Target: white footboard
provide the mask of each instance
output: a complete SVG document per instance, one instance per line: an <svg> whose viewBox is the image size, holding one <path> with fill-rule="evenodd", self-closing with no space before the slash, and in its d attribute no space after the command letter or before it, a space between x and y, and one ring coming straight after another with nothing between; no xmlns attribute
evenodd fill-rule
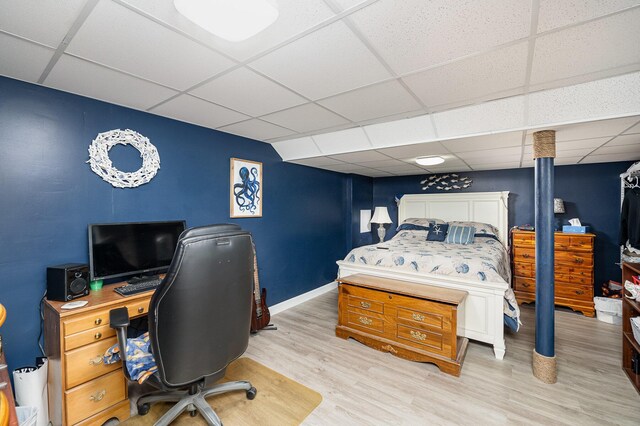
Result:
<svg viewBox="0 0 640 426"><path fill-rule="evenodd" d="M422 274L404 271L400 271L395 268L389 268L354 264L350 262L338 261L339 268L338 277L344 277L358 273L412 282L467 291L468 296L459 310L458 319L458 334L473 340L484 342L493 345L496 359L503 359L506 350L504 338L503 306L504 294L508 287L506 282L490 282L470 281L457 278L433 274Z"/></svg>

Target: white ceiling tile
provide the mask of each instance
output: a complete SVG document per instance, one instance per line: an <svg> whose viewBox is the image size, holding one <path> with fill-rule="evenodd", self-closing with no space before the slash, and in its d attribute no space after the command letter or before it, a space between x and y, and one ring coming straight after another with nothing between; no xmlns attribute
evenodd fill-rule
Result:
<svg viewBox="0 0 640 426"><path fill-rule="evenodd" d="M319 101L318 103L356 122L367 120L420 109L421 105L414 99L398 81L394 80L383 83L370 86Z"/></svg>
<svg viewBox="0 0 640 426"><path fill-rule="evenodd" d="M321 153L311 137L303 137L272 143L272 145L284 161L309 157L315 157L321 155Z"/></svg>
<svg viewBox="0 0 640 426"><path fill-rule="evenodd" d="M422 101L426 105L430 107L460 102L469 102L473 99L524 86L526 74L528 43L525 42L451 63L404 77L403 79L409 87Z"/></svg>
<svg viewBox="0 0 640 426"><path fill-rule="evenodd" d="M554 165L558 166L567 165L578 164L578 162L585 156L574 156L572 157L556 158L554 161ZM533 167L533 163L532 161L532 165Z"/></svg>
<svg viewBox="0 0 640 426"><path fill-rule="evenodd" d="M344 162L328 157L315 157L311 158L301 159L290 161L293 163L309 166L315 167L335 165L344 164Z"/></svg>
<svg viewBox="0 0 640 426"><path fill-rule="evenodd" d="M631 64L640 62L640 24L640 9L635 9L630 11L536 38L531 77L532 84L561 79Z"/></svg>
<svg viewBox="0 0 640 426"><path fill-rule="evenodd" d="M350 8L358 5L365 2L367 0L324 0L329 3L333 3L339 7L342 11L346 10Z"/></svg>
<svg viewBox="0 0 640 426"><path fill-rule="evenodd" d="M418 174L425 173L425 170L417 166L406 163L406 164L399 166L390 166L376 167L376 169L392 173L407 173Z"/></svg>
<svg viewBox="0 0 640 426"><path fill-rule="evenodd" d="M346 151L355 151L371 149L371 146L364 132L361 128L352 128L346 130L316 135L312 137L318 146L321 152L328 155L342 153ZM376 157L381 154L376 153Z"/></svg>
<svg viewBox="0 0 640 426"><path fill-rule="evenodd" d="M601 146L607 142L611 138L595 138L593 139L589 139L572 141L558 142L556 144L556 152L561 153L567 151L575 150L580 149L586 149L591 151ZM525 154L532 154L533 150L533 145L526 145L524 150Z"/></svg>
<svg viewBox="0 0 640 426"><path fill-rule="evenodd" d="M579 164L599 163L610 162L629 161L633 161L640 160L640 151L634 155L630 155L629 153L614 154L598 155L590 155L583 159Z"/></svg>
<svg viewBox="0 0 640 426"><path fill-rule="evenodd" d="M375 168L393 166L401 166L405 164L407 164L406 163L400 160L392 159L384 159L386 160L368 161L360 163L361 166ZM385 158L389 158L387 157L385 156ZM357 161L354 163L358 163Z"/></svg>
<svg viewBox="0 0 640 426"><path fill-rule="evenodd" d="M493 159L492 163L504 161L505 162L511 160L501 160L507 156L516 155L521 155L522 149L519 145L514 147L503 148L497 149L488 149L473 151L461 152L456 154L457 156L466 161L469 159L475 159L484 158Z"/></svg>
<svg viewBox="0 0 640 426"><path fill-rule="evenodd" d="M338 21L272 52L249 64L253 68L289 87L308 98L317 99L326 97L355 88L371 84L389 78L390 74L376 58L343 22Z"/></svg>
<svg viewBox="0 0 640 426"><path fill-rule="evenodd" d="M9 60L4 60L0 61L0 74L5 76L36 83L53 55L54 51L50 49L16 38L0 33L0 58L12 58Z"/></svg>
<svg viewBox="0 0 640 426"><path fill-rule="evenodd" d="M315 0L277 0L279 16L273 24L253 37L241 42L231 42L217 37L196 25L181 15L177 13L172 1L144 0L123 0L128 4L185 33L205 44L229 55L239 60L247 59L276 46L335 15L324 2Z"/></svg>
<svg viewBox="0 0 640 426"><path fill-rule="evenodd" d="M575 149L563 151L558 151L556 154L556 159L563 159L568 158L583 157L589 154L595 150L592 148L584 148L582 149Z"/></svg>
<svg viewBox="0 0 640 426"><path fill-rule="evenodd" d="M0 29L19 36L41 43L50 47L57 48L78 16L87 0L67 0L63 1L51 0L1 0L0 5Z"/></svg>
<svg viewBox="0 0 640 426"><path fill-rule="evenodd" d="M248 117L242 114L208 102L188 95L181 95L149 111L154 113L210 128L215 128L247 119Z"/></svg>
<svg viewBox="0 0 640 426"><path fill-rule="evenodd" d="M68 55L63 55L52 69L45 81L46 86L73 93L137 109L145 110L176 94L177 92L94 64Z"/></svg>
<svg viewBox="0 0 640 426"><path fill-rule="evenodd" d="M225 132L243 136L256 140L263 141L272 138L288 136L294 134L295 132L267 122L257 119L249 120L225 126L218 129Z"/></svg>
<svg viewBox="0 0 640 426"><path fill-rule="evenodd" d="M288 108L305 103L305 99L262 76L243 67L215 79L210 82L191 91L194 95L255 117Z"/></svg>
<svg viewBox="0 0 640 426"><path fill-rule="evenodd" d="M640 121L639 123L635 125L635 126L624 132L626 134L636 134L640 133ZM634 117L637 118L639 117Z"/></svg>
<svg viewBox="0 0 640 426"><path fill-rule="evenodd" d="M457 139L442 141L441 143L452 152L459 152L483 150L487 149L504 148L508 147L521 146L522 142L522 132L507 132L505 133L500 133L480 136Z"/></svg>
<svg viewBox="0 0 640 426"><path fill-rule="evenodd" d="M468 135L497 132L501 130L516 129L524 127L524 96L515 96L515 97L503 99L437 113L433 114L436 128L439 136L445 138Z"/></svg>
<svg viewBox="0 0 640 426"><path fill-rule="evenodd" d="M546 126L574 121L587 121L607 117L638 115L640 111L640 72L628 74L571 86L537 92L528 95L529 105L528 126Z"/></svg>
<svg viewBox="0 0 640 426"><path fill-rule="evenodd" d="M429 166L428 171L432 173L440 173L455 172L459 172L472 171L466 164L462 163L458 163L438 166Z"/></svg>
<svg viewBox="0 0 640 426"><path fill-rule="evenodd" d="M378 171L372 169L352 164L344 164L342 165L336 165L322 166L323 169L344 173L351 173L358 174L367 175L367 173L375 173Z"/></svg>
<svg viewBox="0 0 640 426"><path fill-rule="evenodd" d="M494 170L511 169L520 167L520 161L514 161L516 162L510 161L512 162L503 162L486 164L478 165L474 165L471 167L475 170Z"/></svg>
<svg viewBox="0 0 640 426"><path fill-rule="evenodd" d="M483 1L461 1L439 0L430 1L416 0L381 0L353 14L349 17L377 50L398 74L404 74L497 46L507 42L528 36L530 21L530 2L493 0Z"/></svg>
<svg viewBox="0 0 640 426"><path fill-rule="evenodd" d="M186 89L234 65L232 61L188 39L145 18L118 4L103 1L99 3L80 29L67 48L68 52L158 83L182 90Z"/></svg>
<svg viewBox="0 0 640 426"><path fill-rule="evenodd" d="M619 136L607 143L607 146L628 145L640 145L640 134L631 134L627 135L623 135Z"/></svg>
<svg viewBox="0 0 640 426"><path fill-rule="evenodd" d="M475 169L476 167L499 163L511 163L520 162L521 156L519 153L517 154L504 155L488 157L479 156L475 157L466 155L462 157L465 161L470 166Z"/></svg>
<svg viewBox="0 0 640 426"><path fill-rule="evenodd" d="M351 163L367 163L361 166L368 167L375 167L368 162L383 161L396 161L391 159L387 156L372 150L364 151L341 154L332 155L331 158ZM314 140L318 137L314 136Z"/></svg>
<svg viewBox="0 0 640 426"><path fill-rule="evenodd" d="M417 117L370 125L363 127L374 147L386 147L423 142L435 139L435 134L430 115L422 115Z"/></svg>
<svg viewBox="0 0 640 426"><path fill-rule="evenodd" d="M640 144L634 144L630 145L615 145L609 146L609 145L599 148L593 152L593 155L598 155L621 154L628 154L632 155L636 154L640 154Z"/></svg>
<svg viewBox="0 0 640 426"><path fill-rule="evenodd" d="M378 149L379 152L394 158L397 159L407 159L421 156L438 155L448 154L450 152L438 142L426 142L428 143L415 144L382 149Z"/></svg>
<svg viewBox="0 0 640 426"><path fill-rule="evenodd" d="M557 128L556 133L556 141L566 141L593 138L607 137L616 136L635 123L639 119L636 117L627 117L625 118L595 121L564 126Z"/></svg>
<svg viewBox="0 0 640 426"><path fill-rule="evenodd" d="M360 174L370 177L390 177L395 175L391 173L378 170L373 170L369 171L361 171Z"/></svg>
<svg viewBox="0 0 640 426"><path fill-rule="evenodd" d="M264 120L296 131L300 133L309 132L340 125L348 123L348 121L337 115L319 106L311 103L295 107L290 109L273 113L260 118Z"/></svg>
<svg viewBox="0 0 640 426"><path fill-rule="evenodd" d="M630 7L638 5L637 0L583 0L579 1L571 0L540 0L538 22L538 33L557 28L592 19Z"/></svg>

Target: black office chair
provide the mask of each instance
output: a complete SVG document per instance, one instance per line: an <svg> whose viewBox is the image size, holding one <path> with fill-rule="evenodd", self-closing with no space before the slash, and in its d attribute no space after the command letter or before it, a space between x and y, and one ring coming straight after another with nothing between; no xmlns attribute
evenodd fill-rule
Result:
<svg viewBox="0 0 640 426"><path fill-rule="evenodd" d="M251 235L236 225L223 224L194 228L185 231L180 237L175 254L166 276L151 298L148 317L150 346L159 371L147 380L160 390L140 397L137 402L138 413L142 415L148 413L151 403L162 401L178 402L155 425L167 425L187 409L193 417L199 411L209 425L221 425L221 421L205 399L209 396L237 390L244 390L248 399L253 399L258 391L247 381L230 382L208 386L224 376L227 365L243 354L248 346L252 305L253 275L253 256ZM121 308L110 311L110 326L116 330L120 352L124 359L127 331L129 321L127 308ZM123 361L124 373L130 378Z"/></svg>

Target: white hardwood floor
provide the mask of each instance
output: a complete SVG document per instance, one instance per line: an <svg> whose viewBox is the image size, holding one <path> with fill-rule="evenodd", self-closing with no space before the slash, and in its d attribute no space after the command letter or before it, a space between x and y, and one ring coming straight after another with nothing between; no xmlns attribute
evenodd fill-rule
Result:
<svg viewBox="0 0 640 426"><path fill-rule="evenodd" d="M337 292L335 290L274 316L272 320L278 327L278 331L263 331L251 338L246 355L263 364L321 393L324 399L320 405L305 421L304 425L436 425L443 424L488 425L514 424L621 425L640 425L640 397L621 370L621 343L620 328L569 311L556 311L556 353L558 360L558 382L553 385L543 384L532 376L531 363L534 335L534 309L526 304L522 308L522 320L524 324L519 333L506 332L507 352L503 361L495 360L491 346L470 342L460 378L441 373L434 365L410 362L372 349L353 341L336 338L333 331L337 320Z"/></svg>

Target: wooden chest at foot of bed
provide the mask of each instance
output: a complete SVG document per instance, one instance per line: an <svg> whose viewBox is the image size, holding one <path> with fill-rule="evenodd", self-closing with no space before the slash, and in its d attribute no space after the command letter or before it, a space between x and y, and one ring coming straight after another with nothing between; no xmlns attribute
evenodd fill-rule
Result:
<svg viewBox="0 0 640 426"><path fill-rule="evenodd" d="M414 361L435 363L444 373L459 376L469 339L457 336L457 323L458 307L465 299L467 292L360 274L339 278L338 321L336 336L346 339L350 337L372 348Z"/></svg>

